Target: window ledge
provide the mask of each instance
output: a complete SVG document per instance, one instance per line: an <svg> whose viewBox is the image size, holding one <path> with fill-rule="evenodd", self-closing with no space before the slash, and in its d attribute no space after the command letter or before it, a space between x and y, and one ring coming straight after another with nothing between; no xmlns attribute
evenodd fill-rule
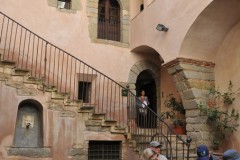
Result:
<svg viewBox="0 0 240 160"><path fill-rule="evenodd" d="M68 9L62 8L57 8L57 10L64 13L75 14L77 13L77 10Z"/></svg>
<svg viewBox="0 0 240 160"><path fill-rule="evenodd" d="M109 40L105 39L101 39L96 38L92 39L92 42L96 43L107 44L119 47L125 48L129 48L129 44L127 43L116 41Z"/></svg>

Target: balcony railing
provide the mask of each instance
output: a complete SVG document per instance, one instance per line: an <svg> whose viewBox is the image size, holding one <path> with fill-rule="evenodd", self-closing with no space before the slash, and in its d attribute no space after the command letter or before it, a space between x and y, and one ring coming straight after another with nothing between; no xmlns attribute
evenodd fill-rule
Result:
<svg viewBox="0 0 240 160"><path fill-rule="evenodd" d="M29 71L29 76L34 77L42 81L44 87L54 87L59 92L67 93L72 100L83 100L85 104L95 106L95 113L106 113L106 119L114 120L117 121L118 126L124 127L128 127L133 139L137 141L137 148L140 150L148 146L149 142L153 139L160 141L165 141L166 154L171 160L174 154L178 157L179 156L179 144L183 146L181 149L181 157L188 159L189 157L189 149L190 143L186 142L186 140L175 134L171 129L157 114L147 107L147 115L141 119L142 126L136 124L138 120L136 119L137 111L137 103L141 103L135 95L112 79L82 61L39 36L6 15L0 12L0 41L1 61L11 61L15 62L15 67L18 68ZM123 95L123 91L128 94ZM171 144L177 142L177 144Z"/></svg>

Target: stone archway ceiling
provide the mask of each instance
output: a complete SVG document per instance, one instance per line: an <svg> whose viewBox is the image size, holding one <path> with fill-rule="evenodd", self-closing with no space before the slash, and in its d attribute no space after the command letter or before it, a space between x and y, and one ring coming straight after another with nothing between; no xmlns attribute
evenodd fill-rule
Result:
<svg viewBox="0 0 240 160"><path fill-rule="evenodd" d="M158 81L159 83L160 73L160 68L158 66L151 62L146 60L142 60L144 61L140 61L134 64L131 69L129 75L128 83L132 83L135 84L137 80L138 75L143 71L148 70L151 74L157 83Z"/></svg>
<svg viewBox="0 0 240 160"><path fill-rule="evenodd" d="M146 45L143 45L139 46L131 50L133 52L143 54L147 54L145 53L150 54L154 56L158 55L159 56L159 60L160 60L162 64L164 61L160 54L153 48Z"/></svg>
<svg viewBox="0 0 240 160"><path fill-rule="evenodd" d="M214 62L214 58L216 54L224 39L231 29L239 22L240 16L240 0L233 0L229 1L223 0L215 0L207 7L205 9L198 17L192 25L185 37L178 57L183 57L201 60L212 61Z"/></svg>

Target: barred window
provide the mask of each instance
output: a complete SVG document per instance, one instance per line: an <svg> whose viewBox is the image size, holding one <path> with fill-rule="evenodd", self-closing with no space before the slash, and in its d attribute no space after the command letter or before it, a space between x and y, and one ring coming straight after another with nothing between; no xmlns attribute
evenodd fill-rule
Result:
<svg viewBox="0 0 240 160"><path fill-rule="evenodd" d="M102 39L106 39L116 41L120 41L120 7L117 1L118 0L99 0L98 11L98 38Z"/></svg>
<svg viewBox="0 0 240 160"><path fill-rule="evenodd" d="M88 159L89 160L120 160L121 158L121 141L89 141Z"/></svg>
<svg viewBox="0 0 240 160"><path fill-rule="evenodd" d="M78 97L79 100L83 100L84 103L88 103L90 102L91 90L92 83L91 82L79 81Z"/></svg>

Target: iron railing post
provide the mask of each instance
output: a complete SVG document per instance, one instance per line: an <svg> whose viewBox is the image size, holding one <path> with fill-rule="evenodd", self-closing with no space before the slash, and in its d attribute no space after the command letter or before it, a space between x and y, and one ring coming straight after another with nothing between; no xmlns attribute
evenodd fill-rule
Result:
<svg viewBox="0 0 240 160"><path fill-rule="evenodd" d="M43 92L45 92L45 84L46 86L45 82L46 84L46 78L47 80L46 75L47 70L46 72L47 68L47 48L48 42L46 42L45 47L44 60L44 71L43 84Z"/></svg>
<svg viewBox="0 0 240 160"><path fill-rule="evenodd" d="M190 144L192 140L192 139L189 135L186 140L187 144L187 160L189 160L189 156L190 152L189 154L190 150Z"/></svg>

